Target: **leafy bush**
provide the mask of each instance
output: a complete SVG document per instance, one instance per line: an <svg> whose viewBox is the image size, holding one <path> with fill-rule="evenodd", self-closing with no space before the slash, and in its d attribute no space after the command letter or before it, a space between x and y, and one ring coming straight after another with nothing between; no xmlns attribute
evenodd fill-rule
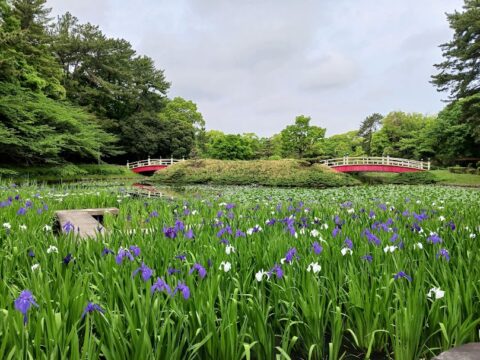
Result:
<svg viewBox="0 0 480 360"><path fill-rule="evenodd" d="M154 175L154 180L169 184L204 184L229 185L249 185L254 184L268 186L297 187L326 187L347 186L360 184L360 182L349 175L335 172L324 166L306 161L287 159L285 160L230 161L214 160L190 160L178 163L158 172Z"/></svg>
<svg viewBox="0 0 480 360"><path fill-rule="evenodd" d="M430 172L425 171L421 172L401 173L399 174L391 180L392 185L393 184L418 185L419 184L433 184L439 181L434 174Z"/></svg>

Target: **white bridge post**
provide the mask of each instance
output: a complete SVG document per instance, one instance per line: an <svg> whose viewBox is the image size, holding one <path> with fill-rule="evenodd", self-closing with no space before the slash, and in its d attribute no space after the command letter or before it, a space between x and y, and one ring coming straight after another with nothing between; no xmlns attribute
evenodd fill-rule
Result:
<svg viewBox="0 0 480 360"><path fill-rule="evenodd" d="M126 165L128 169L129 167L129 160L127 160L127 164Z"/></svg>
<svg viewBox="0 0 480 360"><path fill-rule="evenodd" d="M150 157L149 155L147 161L149 162L146 164L150 165L151 159L150 161Z"/></svg>
<svg viewBox="0 0 480 360"><path fill-rule="evenodd" d="M390 159L388 154L387 156L387 165L391 164L390 163Z"/></svg>

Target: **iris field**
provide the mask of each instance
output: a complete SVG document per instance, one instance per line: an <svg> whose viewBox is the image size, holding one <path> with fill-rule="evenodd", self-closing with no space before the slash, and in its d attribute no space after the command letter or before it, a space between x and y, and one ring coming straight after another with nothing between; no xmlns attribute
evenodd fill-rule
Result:
<svg viewBox="0 0 480 360"><path fill-rule="evenodd" d="M405 186L363 187L320 190L241 187L231 188L187 187L184 195L175 199L130 198L121 187L82 188L72 187L15 186L4 184L0 189L0 359L7 359L309 359L427 359L456 345L479 340L480 318L480 191L437 187ZM106 216L97 241L76 239L74 226L67 225L68 234L57 235L52 228L54 210L119 206L119 216Z"/></svg>

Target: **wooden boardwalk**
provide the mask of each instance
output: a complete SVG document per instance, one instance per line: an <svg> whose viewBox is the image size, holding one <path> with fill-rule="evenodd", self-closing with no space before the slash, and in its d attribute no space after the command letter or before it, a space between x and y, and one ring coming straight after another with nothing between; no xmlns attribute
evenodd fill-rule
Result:
<svg viewBox="0 0 480 360"><path fill-rule="evenodd" d="M56 211L55 214L57 221L57 228L59 232L68 233L73 232L81 238L96 238L99 233L105 230L103 226L103 218L106 213L118 215L120 209L116 208L100 208L96 209L86 209L64 210Z"/></svg>

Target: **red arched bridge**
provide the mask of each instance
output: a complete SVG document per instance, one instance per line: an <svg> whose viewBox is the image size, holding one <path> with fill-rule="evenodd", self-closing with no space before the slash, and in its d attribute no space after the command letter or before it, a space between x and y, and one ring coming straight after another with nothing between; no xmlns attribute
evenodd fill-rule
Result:
<svg viewBox="0 0 480 360"><path fill-rule="evenodd" d="M394 158L388 156L384 157L345 157L326 160L321 163L339 172L391 172L395 173L412 172L416 172L430 170L430 161L426 162L399 158Z"/></svg>
<svg viewBox="0 0 480 360"><path fill-rule="evenodd" d="M183 159L172 159L174 158L166 159L150 159L150 157L146 160L142 160L134 162L127 162L127 168L131 169L134 173L140 173L148 175L148 174L152 174L156 171L164 169L169 166L173 164L185 160Z"/></svg>

